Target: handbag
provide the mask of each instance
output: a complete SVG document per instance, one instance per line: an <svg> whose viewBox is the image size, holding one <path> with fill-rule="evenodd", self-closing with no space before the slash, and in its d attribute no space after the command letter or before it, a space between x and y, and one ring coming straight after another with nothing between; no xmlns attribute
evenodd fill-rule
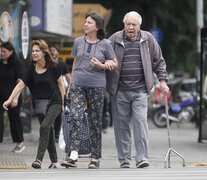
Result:
<svg viewBox="0 0 207 180"><path fill-rule="evenodd" d="M34 102L34 116L35 116L43 115L45 118L47 111L49 103L50 105L50 100L48 99L35 99Z"/></svg>
<svg viewBox="0 0 207 180"><path fill-rule="evenodd" d="M85 108L84 116L83 120L81 124L81 131L80 144L78 153L79 155L83 155L90 154L91 152L91 146L89 130L88 118L88 114L86 109ZM70 134L72 127L70 112L70 109L68 108L67 107L63 115L62 122L63 135L65 142L65 153L71 154L70 153Z"/></svg>
<svg viewBox="0 0 207 180"><path fill-rule="evenodd" d="M48 106L50 105L51 101L51 100L53 97L56 91L56 87L51 98L49 99L34 99L34 105L33 103L34 107L34 116L43 116L45 117L47 113Z"/></svg>

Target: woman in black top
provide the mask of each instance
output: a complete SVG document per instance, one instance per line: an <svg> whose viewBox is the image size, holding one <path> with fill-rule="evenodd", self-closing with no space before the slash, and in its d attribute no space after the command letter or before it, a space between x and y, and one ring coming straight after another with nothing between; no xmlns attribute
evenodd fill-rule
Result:
<svg viewBox="0 0 207 180"><path fill-rule="evenodd" d="M23 66L21 62L18 59L13 46L10 42L6 42L1 45L1 50L2 60L0 60L0 113L0 142L3 142L4 120L4 113L3 102L9 98L9 96L19 80L22 79L23 75ZM9 116L11 135L13 140L16 144L15 148L11 151L14 152L18 152L18 153L24 150L25 146L23 144L24 139L23 136L23 131L21 122L19 114L20 110L21 102L22 98L21 100L20 92L13 100L8 110L8 118Z"/></svg>
<svg viewBox="0 0 207 180"><path fill-rule="evenodd" d="M34 40L31 45L32 51L32 61L30 65L27 69L25 74L22 80L21 79L14 89L8 100L4 102L3 106L6 110L16 95L26 86L28 86L31 92L33 99L51 99L51 103L49 104L47 112L46 117L42 116L38 116L40 124L40 136L38 149L36 159L32 164L32 168L41 168L41 165L45 151L48 150L50 159L52 163L48 168L57 168L57 155L53 133L52 124L55 119L61 111L61 107L64 111L64 106L63 102L65 91L60 69L56 64L56 63L51 57L48 46L44 40Z"/></svg>

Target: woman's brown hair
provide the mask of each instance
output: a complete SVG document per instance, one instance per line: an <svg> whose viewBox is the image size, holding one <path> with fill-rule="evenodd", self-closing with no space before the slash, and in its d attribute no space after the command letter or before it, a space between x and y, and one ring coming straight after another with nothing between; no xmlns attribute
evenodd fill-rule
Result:
<svg viewBox="0 0 207 180"><path fill-rule="evenodd" d="M38 40L33 40L31 44L31 50L35 44L36 45L37 45L44 54L45 52L45 60L46 62L44 68L48 68L46 69L56 66L57 62L53 59L50 53L48 45L44 40L40 39ZM35 63L33 60L31 61L34 63Z"/></svg>

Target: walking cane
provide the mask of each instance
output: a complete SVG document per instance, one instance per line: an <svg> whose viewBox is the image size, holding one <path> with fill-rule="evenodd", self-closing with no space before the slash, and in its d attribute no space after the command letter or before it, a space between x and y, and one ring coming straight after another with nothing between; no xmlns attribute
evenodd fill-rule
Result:
<svg viewBox="0 0 207 180"><path fill-rule="evenodd" d="M166 167L170 168L171 167L170 165L170 161L171 153L173 153L179 157L183 160L183 167L185 167L185 162L184 157L177 152L173 149L171 147L170 131L169 118L168 109L167 94L166 90L163 91L163 92L165 96L165 103L166 119L167 124L168 140L168 149L167 153L165 157L164 164L164 168L168 168ZM167 163L168 161L168 165L167 167Z"/></svg>

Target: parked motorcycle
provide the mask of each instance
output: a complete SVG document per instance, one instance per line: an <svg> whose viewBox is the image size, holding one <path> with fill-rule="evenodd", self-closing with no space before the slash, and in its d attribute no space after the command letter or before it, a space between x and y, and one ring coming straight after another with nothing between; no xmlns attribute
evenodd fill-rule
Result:
<svg viewBox="0 0 207 180"><path fill-rule="evenodd" d="M191 96L184 100L183 100L179 103L172 103L174 102L169 103L169 117L170 123L173 122L188 122L192 120L194 118L195 114L193 106L194 106L196 102L194 97L192 96ZM166 116L165 108L163 104L154 104L153 106L154 108L152 121L157 127L162 128L167 127Z"/></svg>

